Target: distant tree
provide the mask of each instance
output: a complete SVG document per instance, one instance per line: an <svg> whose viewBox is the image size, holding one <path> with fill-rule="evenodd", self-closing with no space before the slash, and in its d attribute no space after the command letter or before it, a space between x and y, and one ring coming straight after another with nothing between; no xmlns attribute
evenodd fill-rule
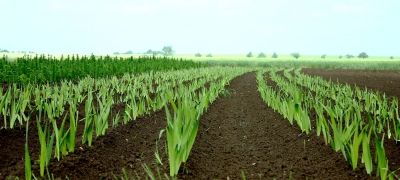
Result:
<svg viewBox="0 0 400 180"><path fill-rule="evenodd" d="M300 55L299 53L291 53L291 57L292 56L296 59L297 59L301 56Z"/></svg>
<svg viewBox="0 0 400 180"><path fill-rule="evenodd" d="M165 57L166 56L173 55L174 51L172 47L173 46L164 46L162 50Z"/></svg>
<svg viewBox="0 0 400 180"><path fill-rule="evenodd" d="M253 57L252 52L250 52L245 56L249 58Z"/></svg>
<svg viewBox="0 0 400 180"><path fill-rule="evenodd" d="M152 51L153 56L157 56L159 53L156 51Z"/></svg>
<svg viewBox="0 0 400 180"><path fill-rule="evenodd" d="M260 58L266 58L266 55L265 54L261 52L257 57Z"/></svg>
<svg viewBox="0 0 400 180"><path fill-rule="evenodd" d="M392 56L390 56L390 59L394 59L394 57Z"/></svg>
<svg viewBox="0 0 400 180"><path fill-rule="evenodd" d="M347 56L345 57L349 59L355 57L352 55L348 54L344 56Z"/></svg>
<svg viewBox="0 0 400 180"><path fill-rule="evenodd" d="M364 59L370 57L364 52L361 53L356 57Z"/></svg>
<svg viewBox="0 0 400 180"><path fill-rule="evenodd" d="M119 52L114 52L113 54L117 55L121 54Z"/></svg>
<svg viewBox="0 0 400 180"><path fill-rule="evenodd" d="M9 51L5 49L1 49L3 50L0 50L0 52L7 53L9 53Z"/></svg>
<svg viewBox="0 0 400 180"><path fill-rule="evenodd" d="M124 53L125 54L132 54L134 53L130 50Z"/></svg>
<svg viewBox="0 0 400 180"><path fill-rule="evenodd" d="M14 53L14 51L10 52L13 53Z"/></svg>
<svg viewBox="0 0 400 180"><path fill-rule="evenodd" d="M342 55L340 55L339 58L340 60L342 57Z"/></svg>
<svg viewBox="0 0 400 180"><path fill-rule="evenodd" d="M199 53L195 54L195 57L199 57L203 56Z"/></svg>
<svg viewBox="0 0 400 180"><path fill-rule="evenodd" d="M144 54L152 54L154 52L150 49Z"/></svg>
<svg viewBox="0 0 400 180"><path fill-rule="evenodd" d="M277 58L279 56L274 52L272 56L272 58Z"/></svg>
<svg viewBox="0 0 400 180"><path fill-rule="evenodd" d="M209 54L207 54L206 57L213 57L211 53Z"/></svg>
<svg viewBox="0 0 400 180"><path fill-rule="evenodd" d="M326 57L326 54L325 54L320 57L323 59L327 58Z"/></svg>

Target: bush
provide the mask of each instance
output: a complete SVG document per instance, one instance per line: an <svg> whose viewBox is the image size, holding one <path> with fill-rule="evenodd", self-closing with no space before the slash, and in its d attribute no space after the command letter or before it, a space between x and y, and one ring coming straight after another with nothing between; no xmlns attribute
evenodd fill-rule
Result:
<svg viewBox="0 0 400 180"><path fill-rule="evenodd" d="M150 48L145 54L153 54L153 52Z"/></svg>
<svg viewBox="0 0 400 180"><path fill-rule="evenodd" d="M349 59L355 57L353 55L347 54L346 57L347 58Z"/></svg>
<svg viewBox="0 0 400 180"><path fill-rule="evenodd" d="M297 59L301 56L300 55L299 53L292 53L291 56L292 56L296 59Z"/></svg>
<svg viewBox="0 0 400 180"><path fill-rule="evenodd" d="M272 56L272 58L277 58L279 56L274 52Z"/></svg>
<svg viewBox="0 0 400 180"><path fill-rule="evenodd" d="M264 53L260 53L258 56L258 58L266 58L266 55Z"/></svg>
<svg viewBox="0 0 400 180"><path fill-rule="evenodd" d="M195 57L199 57L203 56L199 53L195 54Z"/></svg>
<svg viewBox="0 0 400 180"><path fill-rule="evenodd" d="M130 50L124 53L125 54L132 54L134 53Z"/></svg>
<svg viewBox="0 0 400 180"><path fill-rule="evenodd" d="M213 57L211 53L207 55L205 56L207 57Z"/></svg>
<svg viewBox="0 0 400 180"><path fill-rule="evenodd" d="M253 57L252 52L250 52L245 56L249 58Z"/></svg>
<svg viewBox="0 0 400 180"><path fill-rule="evenodd" d="M364 59L370 57L364 52L361 53L356 57Z"/></svg>

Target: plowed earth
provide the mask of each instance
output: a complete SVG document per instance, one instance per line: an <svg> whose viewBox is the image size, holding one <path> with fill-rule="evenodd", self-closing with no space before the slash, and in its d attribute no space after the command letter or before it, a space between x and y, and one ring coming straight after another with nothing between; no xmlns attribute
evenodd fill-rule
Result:
<svg viewBox="0 0 400 180"><path fill-rule="evenodd" d="M302 134L298 126L291 126L289 122L265 104L257 91L257 84L254 73L248 73L232 80L230 84L225 87L229 92L219 97L201 117L198 135L186 166L188 172L180 172L178 176L181 179L241 179L243 171L247 179L288 179L290 175L295 179L375 179L366 174L365 170L361 167L353 171L341 153L334 152L330 146L325 146L323 138L316 136L314 130L308 135ZM135 172L141 177L147 177L141 165L145 163L155 172L157 166L162 174L169 174L168 159L165 153L165 133L159 144L159 151L164 165L156 165L154 155L156 140L161 129L166 127L165 111L161 110L128 123L108 130L106 135L95 139L92 146L82 145L78 138L76 151L68 155L60 161L52 158L49 168L50 173L63 179L67 176L71 179L113 179L113 174L122 177L122 168L126 169L128 173L135 176ZM24 178L24 157L25 127L12 129L0 129L0 179L4 179L9 176ZM31 155L32 163L39 158L39 145L35 121L31 120L29 127L29 151ZM375 79L368 78L360 84L361 87L373 85L389 78L394 82L400 82L399 73L394 75ZM397 159L400 155L397 146L391 145L389 163L399 163ZM383 87L378 90L388 93L398 93L399 85L392 84L392 87ZM39 176L39 165L33 164L34 175ZM376 72L366 71L358 76L367 77ZM123 111L124 106L114 106L113 112ZM347 73L347 70L329 78L333 79ZM85 107L80 107L78 111L83 111ZM0 127L5 126L1 120ZM82 136L82 132L78 132L78 136Z"/></svg>

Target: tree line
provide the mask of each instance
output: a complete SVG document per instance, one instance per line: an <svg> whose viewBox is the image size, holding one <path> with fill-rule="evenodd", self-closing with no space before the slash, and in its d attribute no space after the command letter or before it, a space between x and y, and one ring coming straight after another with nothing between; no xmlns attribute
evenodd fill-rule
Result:
<svg viewBox="0 0 400 180"><path fill-rule="evenodd" d="M363 59L365 59L369 57L367 53L365 52L361 52L357 57ZM298 59L300 57L300 53L296 52L290 54L293 58ZM258 54L257 58L266 58L266 55L262 52ZM252 58L253 56L252 52L250 52L246 54L247 59L248 58ZM346 54L345 57L349 59L356 57L354 56L350 54ZM271 58L276 58L279 56L274 52ZM325 59L327 55L328 54L323 54L321 57L321 59ZM392 56L388 57L391 59L394 59L394 57ZM342 54L341 56L340 54L339 59L343 58Z"/></svg>
<svg viewBox="0 0 400 180"><path fill-rule="evenodd" d="M175 51L172 46L164 46L161 51L154 51L150 49L144 53L137 53L140 54L150 54L156 56L158 55L171 56L176 53L175 52ZM115 52L113 53L114 55L125 54L134 54L133 51L130 50L124 53Z"/></svg>

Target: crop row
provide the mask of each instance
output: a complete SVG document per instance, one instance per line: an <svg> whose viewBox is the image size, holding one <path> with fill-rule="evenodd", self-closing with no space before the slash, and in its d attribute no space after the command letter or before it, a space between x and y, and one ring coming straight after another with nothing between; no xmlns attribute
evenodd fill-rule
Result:
<svg viewBox="0 0 400 180"><path fill-rule="evenodd" d="M397 135L399 123L398 108L398 102L396 98L390 99L368 90L361 91L356 89L355 92L347 85L346 86L325 81L320 78L315 78L300 74L297 69L294 76L290 73L291 69L284 70L285 79L275 73L280 69L270 69L257 73L257 79L262 97L271 107L279 112L292 123L296 122L303 132L308 134L312 127L309 115L311 111L316 111L316 132L318 136L322 133L326 144L330 144L335 152L341 151L346 160L350 163L353 169L356 169L359 159L364 163L367 173L371 174L373 167L373 162L370 150L371 135L374 138L376 153L375 161L377 170L376 175L382 177L380 179L393 178L393 173L389 173L388 162L383 145L384 135L380 135L385 128L388 132L388 138L392 137L389 124L393 124L395 134L393 136L397 139ZM277 90L267 85L267 79L262 75L269 71L269 78L276 83ZM362 154L359 158L359 149L362 144Z"/></svg>
<svg viewBox="0 0 400 180"><path fill-rule="evenodd" d="M118 57L104 56L96 57L92 55L88 57L84 56L75 55L63 57L63 56L59 59L49 55L37 55L35 56L28 55L18 58L14 61L7 61L4 57L0 59L0 83L12 83L25 84L54 82L58 82L62 80L75 80L89 76L94 78L112 76L122 76L126 73L139 73L153 71L175 70L193 68L206 67L207 65L203 63L183 60L179 59L163 57L145 56L135 58L131 56L126 58Z"/></svg>
<svg viewBox="0 0 400 180"><path fill-rule="evenodd" d="M77 138L76 133L78 128L83 128L82 143L87 143L91 146L94 135L99 136L105 135L106 131L109 127L118 125L120 120L125 124L139 116L156 111L171 103L174 110L173 118L168 113L168 128L166 129L168 144L179 143L168 149L180 148L170 152L170 157L172 152L185 152L185 158L180 155L173 156L178 158L170 158L171 176L179 169L178 161L185 163L198 130L193 127L193 123L198 123L203 110L207 108L209 103L213 102L229 81L235 77L248 71L246 68L203 68L163 72L149 72L138 75L126 74L119 78L115 77L105 78L93 78L87 77L76 83L69 81L63 81L58 85L26 85L20 88L15 84L4 90L0 89L0 112L3 116L4 128L14 128L17 121L19 126L26 124L28 129L29 120L34 112L38 112L36 117L36 123L38 130L41 152L39 158L40 176L43 177L52 155L59 160L68 154L74 152ZM112 107L117 104L125 104L125 111L112 114ZM26 168L27 172L26 177L31 177L28 148L26 144ZM186 149L187 137L192 137L191 141ZM84 112L79 112L78 107L84 106ZM190 136L185 133L192 132ZM183 127L177 129L179 125Z"/></svg>

